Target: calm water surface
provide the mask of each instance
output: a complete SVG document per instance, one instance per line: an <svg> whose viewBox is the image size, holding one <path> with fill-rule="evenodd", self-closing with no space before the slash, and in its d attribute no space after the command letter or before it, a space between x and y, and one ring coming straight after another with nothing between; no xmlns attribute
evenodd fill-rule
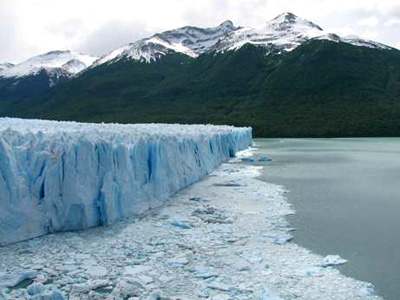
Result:
<svg viewBox="0 0 400 300"><path fill-rule="evenodd" d="M288 199L296 209L296 214L288 219L297 230L294 235L297 243L321 255L338 254L350 261L339 269L346 275L365 281L374 283L377 293L388 300L400 300L400 138L381 138L377 139L362 138L358 139L256 139L255 144L259 149L257 155L266 155L275 161L264 163L263 180L283 185L289 190Z"/></svg>

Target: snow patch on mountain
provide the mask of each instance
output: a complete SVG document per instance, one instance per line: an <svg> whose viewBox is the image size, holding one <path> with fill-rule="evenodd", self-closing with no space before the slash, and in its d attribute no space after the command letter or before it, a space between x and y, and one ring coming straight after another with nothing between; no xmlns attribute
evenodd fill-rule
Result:
<svg viewBox="0 0 400 300"><path fill-rule="evenodd" d="M97 57L68 51L53 51L33 57L21 63L0 71L0 77L20 77L38 74L40 72L44 70L50 75L55 75L60 74L67 76L71 76L83 70L93 64Z"/></svg>
<svg viewBox="0 0 400 300"><path fill-rule="evenodd" d="M335 34L330 33L325 35L324 35L314 38L316 39L323 40L327 40L337 42L341 42L351 44L355 46L365 47L377 49L385 49L389 50L394 48L371 40L363 39L357 36L353 35L352 35L341 37Z"/></svg>
<svg viewBox="0 0 400 300"><path fill-rule="evenodd" d="M138 124L132 125L110 124L93 124L0 118L0 245L19 241L39 236L50 232L76 230L102 225L107 225L133 214L139 214L153 207L163 204L167 198L179 190L197 181L223 162L234 156L237 151L247 148L252 142L251 128L237 128L229 126L160 124Z"/></svg>
<svg viewBox="0 0 400 300"><path fill-rule="evenodd" d="M14 66L13 64L6 62L2 62L4 63L0 63L0 71L10 68Z"/></svg>
<svg viewBox="0 0 400 300"><path fill-rule="evenodd" d="M323 30L317 25L309 21L300 18L291 13L284 13L270 21L254 28L245 27L237 30L228 35L217 44L215 46L212 50L221 52L240 49L244 44L250 44L263 46L267 48L272 47L278 48L282 50L289 51L294 49L309 39L323 34Z"/></svg>

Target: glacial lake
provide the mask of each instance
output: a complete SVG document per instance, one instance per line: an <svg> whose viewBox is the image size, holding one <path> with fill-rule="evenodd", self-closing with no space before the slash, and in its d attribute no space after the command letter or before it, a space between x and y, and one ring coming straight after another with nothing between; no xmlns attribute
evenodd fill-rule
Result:
<svg viewBox="0 0 400 300"><path fill-rule="evenodd" d="M274 161L256 164L264 165L262 180L282 185L290 192L286 196L296 211L295 215L287 217L292 226L298 230L294 232L295 242L321 255L337 254L348 260L348 263L337 268L344 274L357 279L373 283L377 294L388 300L400 300L400 138L355 138L353 139L255 139L256 156L265 155Z"/></svg>

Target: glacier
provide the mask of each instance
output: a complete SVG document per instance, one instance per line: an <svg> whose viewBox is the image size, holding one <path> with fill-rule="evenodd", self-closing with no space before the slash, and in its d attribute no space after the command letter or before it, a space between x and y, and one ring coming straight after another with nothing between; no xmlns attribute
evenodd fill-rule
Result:
<svg viewBox="0 0 400 300"><path fill-rule="evenodd" d="M234 156L237 151L248 148L252 142L252 130L248 127L239 128L231 126L162 124L94 124L70 122L0 118L0 246L36 237L53 232L78 230L103 225L108 225L131 215L141 214L151 208L162 205L172 194L202 178L223 162Z"/></svg>

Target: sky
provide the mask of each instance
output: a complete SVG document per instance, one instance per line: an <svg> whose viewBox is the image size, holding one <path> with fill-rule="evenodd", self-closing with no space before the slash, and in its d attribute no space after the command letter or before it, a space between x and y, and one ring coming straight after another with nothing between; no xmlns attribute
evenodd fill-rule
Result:
<svg viewBox="0 0 400 300"><path fill-rule="evenodd" d="M100 56L130 42L149 36L155 33L187 25L206 27L216 26L226 20L231 20L235 25L246 26L257 26L284 12L292 12L298 16L309 20L321 26L324 30L341 35L357 35L363 38L371 39L400 49L400 0L224 0L68 0L0 0L0 62L7 62L17 63L39 54L54 50L70 50Z"/></svg>

